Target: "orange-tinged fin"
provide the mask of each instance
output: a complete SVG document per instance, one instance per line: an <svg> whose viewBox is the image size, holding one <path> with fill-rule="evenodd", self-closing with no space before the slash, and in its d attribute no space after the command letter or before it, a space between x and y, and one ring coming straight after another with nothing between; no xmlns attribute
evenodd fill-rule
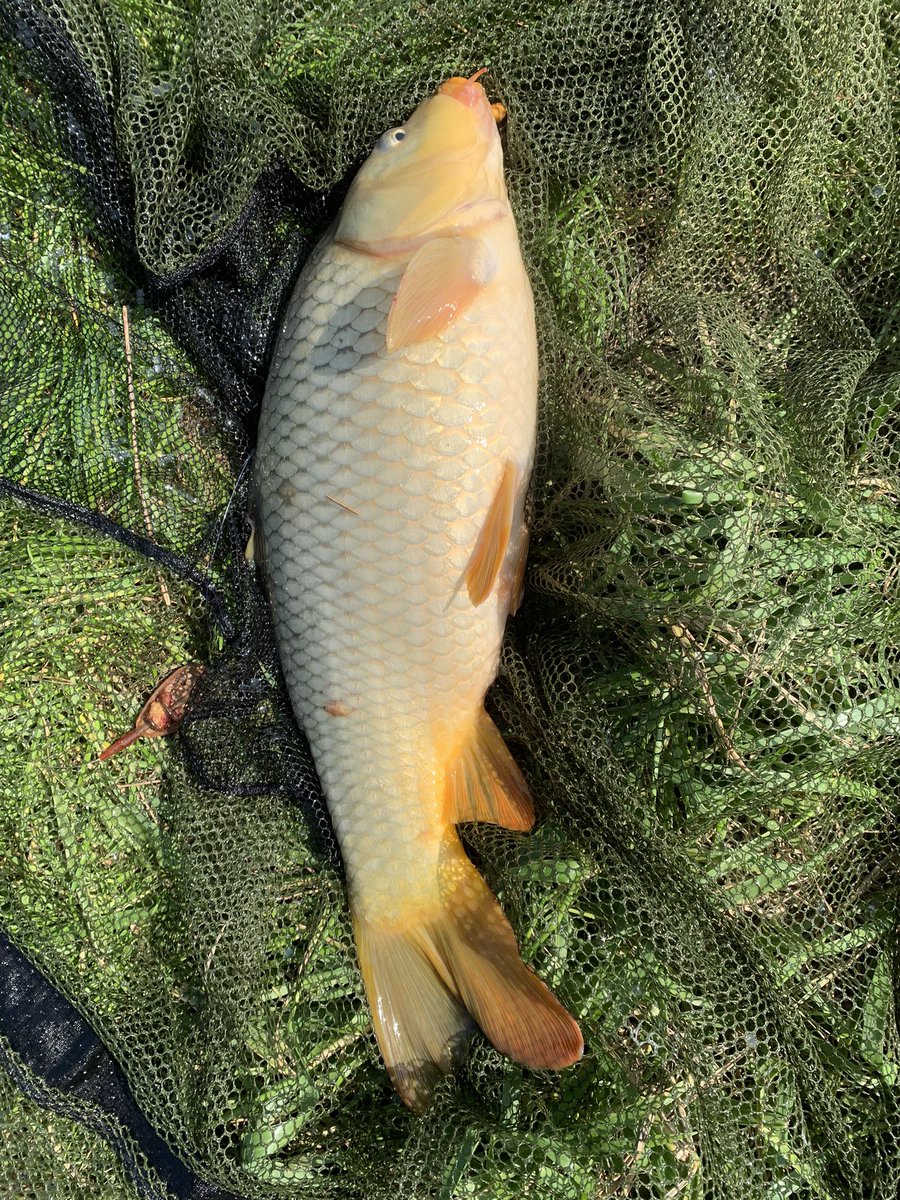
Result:
<svg viewBox="0 0 900 1200"><path fill-rule="evenodd" d="M509 613L514 616L519 608L524 594L525 582L525 572L530 540L530 533L527 527L523 526L520 533L512 568L510 584Z"/></svg>
<svg viewBox="0 0 900 1200"><path fill-rule="evenodd" d="M579 1027L546 986L521 959L513 932L493 895L466 856L453 831L442 868L442 907L428 915L413 912L407 928L387 928L359 919L354 922L357 947L378 1043L394 1086L408 1107L423 1111L440 1076L449 1072L471 1026L469 1013L500 1052L532 1069L561 1069L578 1061L584 1049Z"/></svg>
<svg viewBox="0 0 900 1200"><path fill-rule="evenodd" d="M455 319L470 306L490 277L491 269L486 250L478 240L470 237L455 236L429 240L414 253L404 272L388 318L386 337L387 350L391 352L413 344L428 341L450 326Z"/></svg>
<svg viewBox="0 0 900 1200"><path fill-rule="evenodd" d="M494 1046L515 1061L533 1069L561 1069L577 1062L583 1053L583 1041L579 1026L532 970L521 959L514 934L495 897L466 856L458 837L446 842L442 866L442 894L448 896L444 920L432 932L440 955L448 963L449 971L462 1002Z"/></svg>
<svg viewBox="0 0 900 1200"><path fill-rule="evenodd" d="M354 921L356 947L378 1044L393 1084L404 1102L415 1111L423 1111L440 1076L449 1072L460 1049L473 1028L473 1022L456 993L451 979L435 966L433 946L425 925L413 925L408 929L386 929L357 917Z"/></svg>
<svg viewBox="0 0 900 1200"><path fill-rule="evenodd" d="M490 594L502 566L509 542L516 499L518 472L514 462L505 461L501 479L465 573L465 579L470 600L477 606L484 602Z"/></svg>
<svg viewBox="0 0 900 1200"><path fill-rule="evenodd" d="M528 831L534 825L534 811L529 789L499 731L487 712L481 709L471 732L457 756L446 767L446 794L448 819L455 823L472 821L487 822L513 830Z"/></svg>

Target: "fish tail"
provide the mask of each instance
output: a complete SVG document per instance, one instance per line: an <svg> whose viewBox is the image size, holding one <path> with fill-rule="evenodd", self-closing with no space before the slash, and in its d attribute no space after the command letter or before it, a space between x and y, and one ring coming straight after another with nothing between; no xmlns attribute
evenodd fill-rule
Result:
<svg viewBox="0 0 900 1200"><path fill-rule="evenodd" d="M532 1069L560 1069L576 1063L583 1053L583 1039L577 1023L521 958L513 931L494 896L468 859L454 831L449 830L440 865L440 906L427 912L412 912L406 925L394 922L389 926L355 917L354 924L358 953L379 1046L394 1085L407 1106L420 1112L427 1104L436 1082L450 1069L475 1022L500 1052Z"/></svg>

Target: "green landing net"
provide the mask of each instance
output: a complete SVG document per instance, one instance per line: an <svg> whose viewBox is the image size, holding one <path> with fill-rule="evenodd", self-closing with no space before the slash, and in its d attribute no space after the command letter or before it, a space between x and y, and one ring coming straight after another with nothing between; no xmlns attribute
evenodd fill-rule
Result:
<svg viewBox="0 0 900 1200"><path fill-rule="evenodd" d="M900 774L900 226L896 172L899 12L874 0L588 0L572 3L202 0L0 0L0 482L0 929L98 1031L151 1125L195 1176L224 1191L167 1191L132 1129L110 1134L93 1101L60 1097L0 1040L0 1195L11 1200L186 1200L226 1193L249 1200L895 1200L900 1180L897 923ZM257 569L246 557L249 461L267 357L291 280L374 140L446 77L484 67L490 99L505 103L508 182L537 299L542 362L541 421L525 604L510 625L491 708L532 785L540 819L531 836L472 826L466 840L514 925L525 955L581 1022L588 1048L579 1067L556 1076L525 1071L479 1038L423 1119L398 1104L377 1053L353 950L342 877L308 754L288 712ZM167 670L194 660L207 668L181 735L96 763Z"/></svg>

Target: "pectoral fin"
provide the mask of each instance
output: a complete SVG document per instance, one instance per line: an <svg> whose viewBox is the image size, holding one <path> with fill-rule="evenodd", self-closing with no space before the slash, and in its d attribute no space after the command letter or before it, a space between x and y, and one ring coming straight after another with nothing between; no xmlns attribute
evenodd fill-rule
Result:
<svg viewBox="0 0 900 1200"><path fill-rule="evenodd" d="M478 239L460 236L433 239L421 246L412 257L403 275L389 315L386 334L387 350L392 352L415 343L424 342L438 335L472 304L493 273L493 265L486 249Z"/></svg>
<svg viewBox="0 0 900 1200"><path fill-rule="evenodd" d="M492 590L503 563L509 543L517 492L518 472L514 463L506 461L500 481L465 573L465 580L470 599L476 607L487 599Z"/></svg>

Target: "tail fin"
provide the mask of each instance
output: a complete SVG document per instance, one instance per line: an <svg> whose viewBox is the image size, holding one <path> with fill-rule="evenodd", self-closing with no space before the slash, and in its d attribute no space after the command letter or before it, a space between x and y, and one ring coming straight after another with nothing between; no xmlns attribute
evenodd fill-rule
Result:
<svg viewBox="0 0 900 1200"><path fill-rule="evenodd" d="M441 869L442 907L425 914L411 913L408 927L387 927L357 918L355 924L357 948L379 1046L394 1085L405 1103L418 1112L424 1108L440 1075L449 1071L456 1052L475 1021L496 1048L514 1060L534 1069L559 1069L574 1064L582 1056L583 1040L578 1026L545 985L521 959L513 932L494 896L470 862L452 829Z"/></svg>

